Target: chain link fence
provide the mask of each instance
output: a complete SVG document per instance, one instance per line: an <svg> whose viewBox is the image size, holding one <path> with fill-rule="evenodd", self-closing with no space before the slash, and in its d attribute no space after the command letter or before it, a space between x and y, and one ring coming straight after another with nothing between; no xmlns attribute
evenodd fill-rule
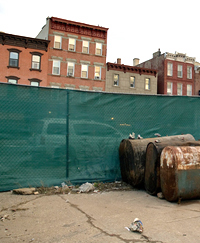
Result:
<svg viewBox="0 0 200 243"><path fill-rule="evenodd" d="M47 186L58 185L63 182L79 183L101 181L112 181L121 179L118 151L121 140L128 137L130 133L140 134L143 138L154 137L154 133L159 133L163 136L170 135L186 134L191 133L197 141L200 137L199 126L200 128L200 116L199 111L200 99L196 97L157 96L102 93L37 87L23 86L0 83L0 90L0 191L10 190L15 188L31 186L38 187L43 185Z"/></svg>

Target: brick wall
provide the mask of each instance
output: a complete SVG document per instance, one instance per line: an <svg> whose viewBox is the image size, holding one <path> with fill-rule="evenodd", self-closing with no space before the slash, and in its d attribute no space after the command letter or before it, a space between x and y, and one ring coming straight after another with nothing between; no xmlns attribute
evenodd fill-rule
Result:
<svg viewBox="0 0 200 243"><path fill-rule="evenodd" d="M52 26L52 22L50 20L49 31L49 37L50 43L49 48L48 71L48 86L57 85L62 88L69 88L93 90L100 90L105 91L106 69L107 30L106 33L106 37L102 38L97 36L93 36L81 33L74 33L66 29L61 31L59 29L55 29L55 26ZM60 71L60 75L53 75L52 72L53 59L57 59L61 61ZM67 76L67 65L70 60L75 63L74 76L72 77ZM54 49L54 38L55 34L62 37L62 49ZM81 78L81 64L88 64L88 78ZM69 51L69 38L74 38L76 41L76 47L75 51ZM82 53L83 40L89 41L89 53L87 54ZM100 80L95 80L95 65L101 67L101 76ZM97 42L102 43L102 55L95 55L96 45ZM57 25L61 25L60 21ZM87 27L84 28L87 30Z"/></svg>
<svg viewBox="0 0 200 243"><path fill-rule="evenodd" d="M107 92L116 93L121 93L140 94L157 94L157 75L152 74L151 76L148 71L145 73L133 72L124 71L114 70L111 69L106 71L106 90ZM118 86L114 85L114 77L115 73L119 75L119 84ZM145 81L146 77L150 79L150 88L149 90L145 89ZM130 77L134 77L135 79L135 87L131 87L130 84ZM113 66L115 65L114 63ZM124 64L123 67L125 66Z"/></svg>
<svg viewBox="0 0 200 243"><path fill-rule="evenodd" d="M43 80L40 82L40 86L46 86L47 84L47 79L48 55L46 51L33 49L29 48L26 48L14 45L4 45L0 44L0 82L7 82L7 78L5 77L12 76L19 77L18 84L29 85L30 85L30 83L29 79L36 79ZM19 68L9 67L9 50L7 49L11 49L12 48L16 49L20 51L19 56ZM41 72L33 70L31 72L32 54L29 52L36 52L36 51L42 54L41 59Z"/></svg>

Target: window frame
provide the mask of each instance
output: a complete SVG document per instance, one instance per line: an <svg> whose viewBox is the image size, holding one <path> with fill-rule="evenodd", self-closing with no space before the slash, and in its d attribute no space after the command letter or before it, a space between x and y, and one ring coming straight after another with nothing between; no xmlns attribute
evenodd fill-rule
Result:
<svg viewBox="0 0 200 243"><path fill-rule="evenodd" d="M68 51L70 51L75 52L76 50L76 39L74 38L69 38L68 45ZM72 49L70 49L70 45L73 45L71 44L70 44L70 40L73 40L74 42L73 46L74 44L74 48Z"/></svg>
<svg viewBox="0 0 200 243"><path fill-rule="evenodd" d="M89 54L89 41L85 40L83 40L82 43L82 53L87 54ZM86 46L88 47L84 46L84 42L87 42L88 44L88 46ZM88 48L87 49L87 52L84 51L84 47Z"/></svg>
<svg viewBox="0 0 200 243"><path fill-rule="evenodd" d="M187 96L192 96L192 85L191 84L187 84ZM188 87L191 87L191 90L188 90ZM189 92L190 92L190 93L189 94Z"/></svg>
<svg viewBox="0 0 200 243"><path fill-rule="evenodd" d="M167 76L173 76L173 63L172 62L168 62L167 65Z"/></svg>
<svg viewBox="0 0 200 243"><path fill-rule="evenodd" d="M39 87L40 85L40 83L42 80L35 78L31 78L33 79L28 79L30 82L30 86ZM32 85L33 83L37 83L39 85Z"/></svg>
<svg viewBox="0 0 200 243"><path fill-rule="evenodd" d="M173 93L173 82L167 82L167 95L172 95ZM169 94L168 90L168 84L171 84L171 88L170 86L171 91Z"/></svg>
<svg viewBox="0 0 200 243"><path fill-rule="evenodd" d="M62 36L58 35L54 35L54 49L62 49ZM56 41L56 38L60 38L60 42ZM56 43L59 43L59 47L56 47Z"/></svg>
<svg viewBox="0 0 200 243"><path fill-rule="evenodd" d="M94 72L95 72L94 75L94 79L97 80L101 80L101 66L97 66L97 64L94 69L95 69ZM96 71L96 68L99 68L99 76L97 75L96 77L96 73L98 73L98 71Z"/></svg>
<svg viewBox="0 0 200 243"><path fill-rule="evenodd" d="M31 56L32 54L31 59L31 66L30 70L39 71L41 72L41 58L43 54L38 52L30 52ZM39 68L34 68L33 65L34 62L33 59L34 56L38 56L39 58Z"/></svg>
<svg viewBox="0 0 200 243"><path fill-rule="evenodd" d="M177 95L178 95L182 96L183 84L181 83L177 83ZM179 87L178 86L182 87L181 88L181 92L179 94L178 90L179 92Z"/></svg>
<svg viewBox="0 0 200 243"><path fill-rule="evenodd" d="M151 82L150 78L145 78L145 90L150 90L151 88ZM148 80L148 84L147 82Z"/></svg>
<svg viewBox="0 0 200 243"><path fill-rule="evenodd" d="M87 79L88 77L88 65L86 64L81 64L81 78ZM86 72L86 77L83 77L83 72ZM82 69L85 67L87 67L87 70L86 71Z"/></svg>
<svg viewBox="0 0 200 243"><path fill-rule="evenodd" d="M59 76L60 74L60 68L61 64L60 66L61 62L62 61L55 59L54 58L52 65L52 74L55 75ZM58 66L54 65L57 61L59 63L58 67L59 73L55 73L54 71L54 67L55 68Z"/></svg>
<svg viewBox="0 0 200 243"><path fill-rule="evenodd" d="M103 47L102 43L98 42L96 42L95 51L95 55L102 56L102 51ZM101 48L100 49L96 47L98 46L96 45L101 45ZM100 54L96 52L98 51L96 50L100 50Z"/></svg>
<svg viewBox="0 0 200 243"><path fill-rule="evenodd" d="M192 79L192 67L191 66L187 66L187 79Z"/></svg>
<svg viewBox="0 0 200 243"><path fill-rule="evenodd" d="M118 85L119 87L119 74L114 74L113 77L113 86L117 87ZM118 77L116 80L115 77Z"/></svg>
<svg viewBox="0 0 200 243"><path fill-rule="evenodd" d="M21 78L14 76L6 76L7 82L7 83L14 84L18 84L18 80ZM16 83L8 81L10 80L15 80L16 82Z"/></svg>
<svg viewBox="0 0 200 243"><path fill-rule="evenodd" d="M74 77L75 67L75 63L73 62L68 62L67 65L67 76L70 77ZM69 64L73 64L73 71L71 75L69 74L72 72L69 72Z"/></svg>
<svg viewBox="0 0 200 243"><path fill-rule="evenodd" d="M130 76L129 78L130 88L135 88L135 76ZM133 81L130 79L133 78ZM133 84L133 86L130 85Z"/></svg>
<svg viewBox="0 0 200 243"><path fill-rule="evenodd" d="M19 69L19 53L20 55L21 50L16 49L14 48L10 48L12 49L7 49L9 52L9 62L7 67L10 68L15 68ZM18 57L17 59L11 58L11 53L17 53L17 57ZM16 63L16 65L12 65L11 62L11 60L17 60Z"/></svg>
<svg viewBox="0 0 200 243"><path fill-rule="evenodd" d="M178 66L177 66L177 76L178 78L183 78L183 65L180 64L178 64ZM181 67L181 70L178 69ZM181 73L179 74L179 73ZM181 75L180 75L181 74Z"/></svg>

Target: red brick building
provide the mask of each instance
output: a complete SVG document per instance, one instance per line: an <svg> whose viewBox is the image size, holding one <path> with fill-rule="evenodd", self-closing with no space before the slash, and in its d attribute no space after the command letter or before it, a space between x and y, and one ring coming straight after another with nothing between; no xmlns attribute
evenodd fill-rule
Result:
<svg viewBox="0 0 200 243"><path fill-rule="evenodd" d="M159 50L153 54L153 58L149 60L137 65L137 66L142 67L156 69L158 70L158 94L179 95L194 95L194 68L195 58L189 57L185 54L179 53L172 54L167 52L163 54Z"/></svg>
<svg viewBox="0 0 200 243"><path fill-rule="evenodd" d="M38 35L37 38L45 39L50 41L48 55L48 81L47 86L51 87L90 90L103 91L105 90L106 72L106 60L107 38L107 34L108 28L81 23L58 18L52 17L47 19L46 25L42 29Z"/></svg>
<svg viewBox="0 0 200 243"><path fill-rule="evenodd" d="M49 41L48 40L38 39L20 36L8 34L6 33L0 32L0 82L6 82L15 84L19 84L37 86L47 86L47 83L48 53L47 53Z"/></svg>

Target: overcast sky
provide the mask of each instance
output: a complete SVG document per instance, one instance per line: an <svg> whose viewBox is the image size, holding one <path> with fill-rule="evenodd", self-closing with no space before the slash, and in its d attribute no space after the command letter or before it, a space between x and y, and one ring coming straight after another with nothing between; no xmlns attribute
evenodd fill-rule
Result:
<svg viewBox="0 0 200 243"><path fill-rule="evenodd" d="M36 0L32 1L24 0L0 0L0 31L12 34L30 37L35 37L46 23L46 17L56 17L93 25L99 25L108 28L107 62L116 62L117 58L121 58L124 65L133 65L133 58L139 58L141 62L152 58L152 53L160 49L162 53L167 52L175 53L175 51L185 53L191 57L196 57L196 61L200 62L199 39L199 20L200 10L199 8L200 2L196 0L185 1L181 0L169 0L165 1L159 0L122 0L124 1L104 0L99 1L91 0L72 0L74 1L64 0L55 1L49 0Z"/></svg>

